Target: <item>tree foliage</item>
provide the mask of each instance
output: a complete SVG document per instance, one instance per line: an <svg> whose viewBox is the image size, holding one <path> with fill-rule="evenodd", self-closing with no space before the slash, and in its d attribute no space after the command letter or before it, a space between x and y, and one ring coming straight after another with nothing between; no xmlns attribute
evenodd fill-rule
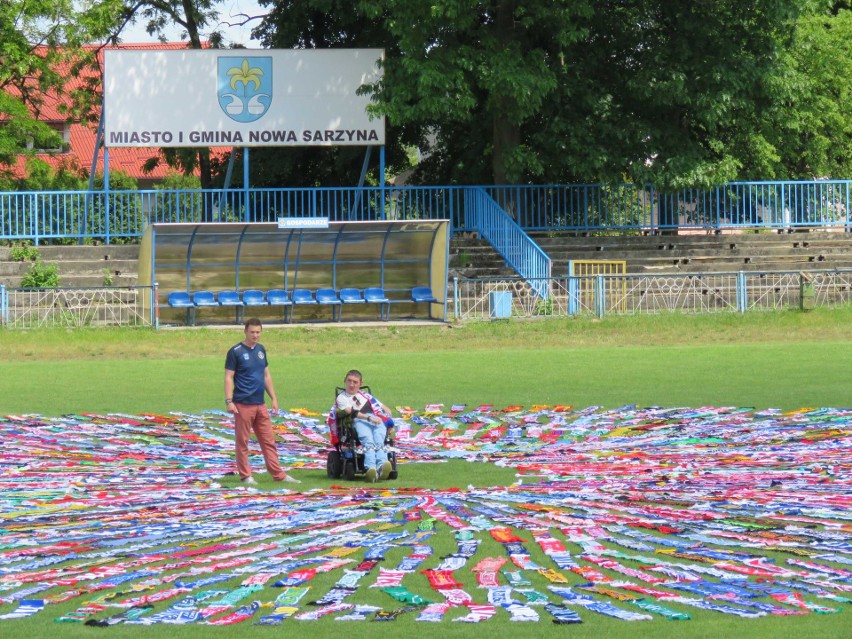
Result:
<svg viewBox="0 0 852 639"><path fill-rule="evenodd" d="M761 116L750 130L756 149L747 149L742 156L753 161L744 163L743 172L749 179L805 179L852 176L852 60L852 8L849 3L837 3L832 12L806 15L798 21L791 46L782 53L783 73L777 74L771 81L773 101L761 112Z"/></svg>
<svg viewBox="0 0 852 639"><path fill-rule="evenodd" d="M148 35L157 36L160 41L166 42L165 30L176 25L182 28L181 38L188 40L189 49L201 49L205 46L216 48L221 47L224 41L221 32L217 29L219 15L217 7L221 0L126 0L126 4L122 13L122 19L111 39L117 42L125 25L138 21L144 21ZM145 163L143 170L152 172L161 162L188 175L198 172L202 189L211 189L214 185L214 169L209 148L162 148L160 154ZM203 220L212 221L212 211L203 210Z"/></svg>
<svg viewBox="0 0 852 639"><path fill-rule="evenodd" d="M424 183L444 184L650 181L662 188L712 185L736 179L778 179L852 176L852 4L847 0L699 0L688 3L646 0L260 0L270 11L253 35L269 48L384 48L384 79L366 90L373 96L372 112L387 117L387 163L391 174L409 169L412 148L422 156L411 179ZM68 0L5 0L0 7L0 130L0 164L11 162L29 141L44 149L56 141L56 133L33 117L49 90L62 91L65 78L55 71L63 55L83 61L80 44L93 41L118 41L126 23L143 20L150 34L162 37L166 29L179 24L191 48L224 43L217 29L219 0L91 0L83 4ZM252 186L352 185L358 180L364 160L363 147L252 149ZM188 174L200 171L204 188L222 180L227 164L194 150L167 149L160 159ZM367 181L377 181L377 153L372 154ZM243 171L235 169L232 185L240 184ZM84 117L83 108L68 115Z"/></svg>
<svg viewBox="0 0 852 639"><path fill-rule="evenodd" d="M252 33L265 47L285 49L342 48L383 48L392 56L397 50L391 35L382 21L370 18L350 0L261 0L260 5L269 7L269 14ZM305 147L263 148L251 149L252 186L339 186L356 184L360 178L366 156L365 147L338 146L334 147ZM419 137L395 126L391 121L387 126L386 160L389 173L398 173L410 167L408 148L419 142ZM378 179L378 151L370 153L366 183L376 183ZM234 184L242 184L241 171L234 171ZM242 161L242 151L237 150L237 159ZM224 171L224 165L219 165L220 173Z"/></svg>
<svg viewBox="0 0 852 639"><path fill-rule="evenodd" d="M58 71L62 68L69 68L67 63L84 64L88 57L82 47L86 43L105 36L117 21L120 11L120 0L103 0L86 3L83 8L72 0L43 0L39 2L24 0L4 0L0 5L0 140L0 164L11 164L19 154L26 153L27 147L48 148L60 146L62 141L58 133L37 118L44 104L45 96L62 94L68 78Z"/></svg>
<svg viewBox="0 0 852 639"><path fill-rule="evenodd" d="M124 0L126 2L118 28L112 36L116 39L120 38L121 32L127 24L138 22L144 23L147 33L163 42L168 41L165 32L177 26L181 29L181 39L189 42L190 48L200 49L202 45L202 36L214 49L223 45L223 37L218 24L219 13L216 7L220 4L220 0Z"/></svg>
<svg viewBox="0 0 852 639"><path fill-rule="evenodd" d="M395 136L424 152L415 179L437 183L616 181L626 178L670 188L707 185L743 178L825 175L848 169L828 150L839 133L848 141L848 134L840 120L848 89L848 37L843 16L848 13L848 2L773 0L674 3L662 0L364 0L348 3L335 0L268 0L271 12L258 32L269 47L381 46L386 50L384 79L372 89L375 113L385 115ZM815 106L823 99L837 105L830 109Z"/></svg>

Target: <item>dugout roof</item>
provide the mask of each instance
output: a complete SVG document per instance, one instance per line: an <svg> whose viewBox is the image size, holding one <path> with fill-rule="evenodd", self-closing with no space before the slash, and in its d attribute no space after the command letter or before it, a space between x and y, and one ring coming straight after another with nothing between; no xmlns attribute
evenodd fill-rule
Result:
<svg viewBox="0 0 852 639"><path fill-rule="evenodd" d="M144 234L140 253L139 285L159 284L161 302L172 291L271 289L275 288L294 289L383 287L390 298L402 299L414 286L429 286L439 301L444 303L446 298L449 239L449 220L430 220L426 221L393 221L329 222L327 227L284 227L275 223L166 223L149 225Z"/></svg>

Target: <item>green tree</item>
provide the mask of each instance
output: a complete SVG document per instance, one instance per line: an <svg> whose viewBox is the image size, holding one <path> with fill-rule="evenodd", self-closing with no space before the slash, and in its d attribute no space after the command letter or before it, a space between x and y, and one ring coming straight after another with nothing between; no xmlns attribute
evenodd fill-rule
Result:
<svg viewBox="0 0 852 639"><path fill-rule="evenodd" d="M270 7L269 13L252 33L265 47L288 49L337 48L384 48L387 55L396 55L398 50L383 21L370 18L352 0L260 0L260 4ZM301 187L324 186L348 186L358 183L365 158L364 147L337 146L333 147L263 147L250 150L252 186L274 187L283 185ZM386 160L388 173L397 174L411 167L407 149L419 142L420 136L411 132L415 127L402 129L387 122ZM367 183L378 183L378 152L371 152ZM242 185L242 171L233 171L233 185ZM243 150L237 150L236 159L241 164ZM217 168L221 175L225 169L226 159Z"/></svg>
<svg viewBox="0 0 852 639"><path fill-rule="evenodd" d="M772 77L777 54L802 2L766 0L745 4L733 1L680 3L640 0L608 0L585 3L543 0L534 2L451 0L428 4L402 0L378 0L364 3L383 8L404 55L389 61L384 83L378 88L379 109L397 122L432 117L438 132L448 120L456 125L450 135L438 136L445 145L459 139L459 129L470 123L472 135L460 136L464 144L474 144L484 132L479 148L483 157L490 157L494 181L565 181L629 177L671 185L708 183L735 177L739 164L722 133L752 115L767 79ZM407 87L401 93L393 82Z"/></svg>
<svg viewBox="0 0 852 639"><path fill-rule="evenodd" d="M782 178L787 179L810 179L822 177L852 177L852 53L852 10L847 7L837 6L832 12L803 16L797 23L792 46L783 53L786 73L777 75L774 85L774 100L763 113L764 117L753 127L756 150L746 156L760 161L745 165L743 172L752 179Z"/></svg>
<svg viewBox="0 0 852 639"><path fill-rule="evenodd" d="M21 191L70 191L85 190L87 185L86 179L80 171L62 166L56 169L40 158L35 158L27 161L26 176L15 181L14 188Z"/></svg>
<svg viewBox="0 0 852 639"><path fill-rule="evenodd" d="M222 0L125 0L122 16L113 35L113 40L118 40L124 28L129 24L143 22L149 35L155 36L162 42L168 41L165 33L176 26L181 28L181 39L189 42L189 48L200 49L204 40L213 48L221 48L224 44L224 39L219 27L219 13L216 7Z"/></svg>
<svg viewBox="0 0 852 639"><path fill-rule="evenodd" d="M4 0L0 5L0 108L0 166L12 164L20 154L26 154L28 148L54 148L62 145L61 136L46 124L37 120L47 95L62 94L67 77L58 71L69 61L80 63L89 57L82 47L86 43L104 37L114 27L121 10L120 0L102 0L86 3L83 9L74 0L44 0L40 2L30 2L26 0Z"/></svg>
<svg viewBox="0 0 852 639"><path fill-rule="evenodd" d="M421 145L427 157L424 167L433 180L445 176L454 182L517 182L545 176L541 158L546 149L536 149L531 134L540 129L546 104L557 96L568 50L586 37L585 21L593 14L595 3L540 0L521 3L514 0L444 0L427 4L405 0L366 0L359 4L370 18L382 18L399 51L387 59L383 81L375 88L378 111L400 126L420 125Z"/></svg>
<svg viewBox="0 0 852 639"><path fill-rule="evenodd" d="M674 188L715 184L741 176L748 166L761 165L778 145L753 129L766 121L767 110L778 98L779 84L789 72L789 59L799 17L843 12L846 2L773 0L673 3L661 0L430 0L359 0L352 4L329 0L268 0L271 12L258 31L268 46L381 46L386 50L383 80L369 90L375 98L374 113L386 115L394 136L420 148L426 157L418 167L419 180L437 183L615 181L628 178Z"/></svg>
<svg viewBox="0 0 852 639"><path fill-rule="evenodd" d="M138 21L143 21L149 34L158 37L160 41L166 41L165 31L176 25L182 28L181 38L187 40L189 49L202 49L206 43L213 48L219 48L225 43L218 26L219 13L216 7L220 4L220 0L126 0L121 21L112 34L112 41L118 41L126 25ZM169 148L162 149L159 155L146 162L143 170L152 171L162 162L189 175L198 170L202 189L210 189L214 186L213 167L209 148L195 148L191 149ZM205 201L202 220L212 221L212 205Z"/></svg>

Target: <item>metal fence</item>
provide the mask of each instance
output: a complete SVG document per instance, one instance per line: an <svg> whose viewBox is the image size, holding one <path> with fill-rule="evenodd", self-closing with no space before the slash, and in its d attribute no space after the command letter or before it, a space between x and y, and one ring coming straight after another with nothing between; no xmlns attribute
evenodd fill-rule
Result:
<svg viewBox="0 0 852 639"><path fill-rule="evenodd" d="M53 327L118 326L156 326L155 287L145 286L119 287L90 287L37 289L9 288L0 284L0 325L7 328L28 329Z"/></svg>
<svg viewBox="0 0 852 639"><path fill-rule="evenodd" d="M852 229L852 180L814 180L800 181L734 182L710 188L694 188L663 192L652 185L605 185L599 184L485 187L491 196L527 231L574 231L591 232L607 230L630 231L660 231L674 229L693 229L716 230L736 228L756 228L779 229L826 227Z"/></svg>
<svg viewBox="0 0 852 639"><path fill-rule="evenodd" d="M622 184L475 186L391 186L328 188L282 188L270 189L19 192L0 192L0 240L31 240L35 242L96 240L110 243L139 238L148 224L167 222L276 222L279 218L328 217L330 221L450 219L454 230L475 230L481 198L468 195L483 192L524 231L651 232L673 229L786 228L841 228L852 232L852 180L816 180L810 181L735 182L708 189L685 189L675 192L661 192L651 185Z"/></svg>
<svg viewBox="0 0 852 639"><path fill-rule="evenodd" d="M509 317L533 317L624 314L679 312L698 313L739 312L852 305L852 270L788 272L741 272L681 275L600 275L585 277L557 277L538 282L538 287L525 280L492 278L472 279L454 279L450 302L454 318L458 320L499 319ZM536 289L544 286L550 290L548 298L537 295Z"/></svg>
<svg viewBox="0 0 852 639"><path fill-rule="evenodd" d="M535 282L518 279L485 278L479 279L454 279L448 302L451 317L457 321L592 315L600 317L611 314L704 313L741 312L852 305L852 269L830 271L786 272L743 272L679 275L607 275L541 278ZM11 330L51 327L118 326L159 327L156 286L35 289L10 288L0 285L0 325ZM537 292L546 287L550 294L545 298Z"/></svg>

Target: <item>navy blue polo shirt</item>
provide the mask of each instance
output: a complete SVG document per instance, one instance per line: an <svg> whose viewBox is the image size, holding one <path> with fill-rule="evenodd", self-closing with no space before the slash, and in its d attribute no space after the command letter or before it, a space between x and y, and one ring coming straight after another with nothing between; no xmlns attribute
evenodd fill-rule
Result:
<svg viewBox="0 0 852 639"><path fill-rule="evenodd" d="M232 398L235 403L252 404L265 404L265 394L264 376L268 364L264 347L259 343L253 348L248 347L241 341L229 350L226 357L225 370L235 371L234 380L234 389Z"/></svg>

